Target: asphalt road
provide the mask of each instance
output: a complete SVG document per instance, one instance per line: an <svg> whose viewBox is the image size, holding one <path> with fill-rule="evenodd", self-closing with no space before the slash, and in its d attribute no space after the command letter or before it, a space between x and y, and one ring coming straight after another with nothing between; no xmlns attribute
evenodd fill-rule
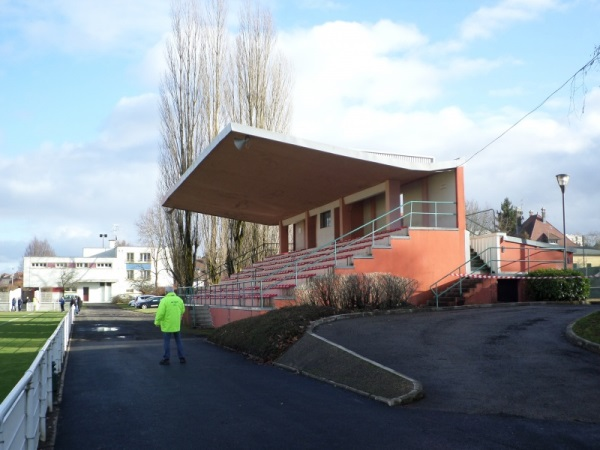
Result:
<svg viewBox="0 0 600 450"><path fill-rule="evenodd" d="M351 350L420 381L423 385L425 398L407 407L411 409L447 411L475 414L503 415L562 421L578 421L600 424L600 355L575 346L565 339L564 332L571 322L598 309L599 307L559 305L540 306L536 305L450 310L445 311L372 317L339 321L318 327L316 333Z"/></svg>
<svg viewBox="0 0 600 450"><path fill-rule="evenodd" d="M463 404L452 408L450 398L443 407L443 392L432 383L435 374L422 372L427 398L408 407L391 407L345 390L268 365L259 365L239 355L214 346L197 336L183 339L189 363L185 365L158 366L162 342L160 333L152 325L152 316L116 309L109 305L86 305L76 320L66 368L54 448L59 449L299 449L571 449L599 448L600 432L598 422L578 421L571 418L535 418L485 410L470 411ZM461 328L462 312L451 313L444 326L441 313L431 314L437 328L417 323L428 319L422 314L406 317L397 316L387 323L378 318L342 321L318 329L341 342L349 333L355 337L345 344L387 348L394 352L383 361L418 379L419 374L407 367L407 354L422 355L420 348L443 345L449 348L427 366L445 377L440 384L453 385L460 379L456 354L470 354L457 348L478 347L468 331L478 329L476 322L484 320L484 314L493 313L504 325L495 325L483 342L491 349L471 354L473 360L488 359L499 366L508 365L500 353L492 352L493 343L511 342L513 333L521 337L521 328L544 328L546 323L555 323L558 347L554 354L575 363L577 368L568 380L572 390L584 387L574 377L587 369L596 380L595 389L581 409L597 398L599 355L587 353L563 341L561 337L562 324L587 313L590 308L562 308L564 321L541 320L554 314L517 308L526 318L495 313L490 309L481 312L480 319L469 318L478 314L469 310L464 316L465 327L459 342L453 340L450 328ZM494 377L493 363L472 365L470 380L483 376ZM387 326L389 332L405 328L407 341L399 341L396 332L391 336L384 332ZM529 338L515 339L522 344ZM425 345L418 346L420 335ZM522 345L510 346L518 351Z"/></svg>

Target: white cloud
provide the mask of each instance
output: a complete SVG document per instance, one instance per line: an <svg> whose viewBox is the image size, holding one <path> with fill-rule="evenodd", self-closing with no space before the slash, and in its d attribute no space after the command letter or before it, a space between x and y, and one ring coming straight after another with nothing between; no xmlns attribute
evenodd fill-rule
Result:
<svg viewBox="0 0 600 450"><path fill-rule="evenodd" d="M400 26L399 30L411 37L400 40L404 45L394 44L392 40L380 45L380 39L395 27L335 22L283 36L282 45L297 67L293 134L329 144L366 149L433 156L440 160L467 158L491 144L465 165L467 198L476 200L482 205L498 206L506 196L525 210L547 208L550 221L560 222L560 194L554 175L564 171L573 174L573 184L568 188L573 199L587 198L587 205L579 199L571 205L571 231L586 232L600 228L599 214L585 211L600 198L600 180L584 176L585 169L600 165L600 156L591 150L600 146L600 110L600 90L589 91L586 98L586 114L579 116L569 115L568 92L561 92L495 142L491 143L530 111L512 106L491 107L483 100L468 110L459 104L444 106L442 96L456 83L464 84L482 74L492 74L501 68L520 65L521 61L512 57L492 58L470 58L465 54L455 54L440 58L431 57L440 49L439 43L432 43L415 28ZM530 20L546 8L556 7L555 2L504 2L499 6L526 9L530 13L505 17L505 21L494 22L492 28L499 29L520 18ZM494 88L480 94L500 99L523 92L518 81L513 84L504 80L502 90ZM585 183L594 185L593 189L584 188Z"/></svg>
<svg viewBox="0 0 600 450"><path fill-rule="evenodd" d="M4 20L14 29L18 30L31 49L42 49L53 48L67 53L87 51L100 52L128 53L132 50L136 50L154 40L169 28L169 3L162 0L105 0L100 2L93 0L46 0L42 2L18 2L9 0L10 4L6 7ZM12 46L14 52L18 47ZM23 51L22 45L18 51Z"/></svg>
<svg viewBox="0 0 600 450"><path fill-rule="evenodd" d="M33 236L48 240L59 254L78 256L83 247L99 244L94 237L99 233L110 233L114 224L120 224L119 238L135 244L136 240L135 220L154 202L158 172L158 122L155 93L120 99L107 121L104 129L96 141L81 143L45 143L33 152L10 159L0 159L0 165L12 174L0 187L0 195L3 199L0 209L0 214L3 218L3 235L0 242L1 248L22 248L21 254Z"/></svg>
<svg viewBox="0 0 600 450"><path fill-rule="evenodd" d="M503 0L492 7L482 7L465 19L461 26L461 38L467 41L478 39L485 39L490 37L496 33L505 29L516 23L522 22L526 22L537 19L540 15L547 11L559 8L561 3L557 0Z"/></svg>

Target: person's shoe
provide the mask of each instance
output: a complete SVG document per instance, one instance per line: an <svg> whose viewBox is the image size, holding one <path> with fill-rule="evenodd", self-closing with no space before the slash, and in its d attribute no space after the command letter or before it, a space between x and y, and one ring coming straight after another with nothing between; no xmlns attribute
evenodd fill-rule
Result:
<svg viewBox="0 0 600 450"><path fill-rule="evenodd" d="M181 364L185 364L186 362L186 361L185 357L180 357L179 360Z"/></svg>
<svg viewBox="0 0 600 450"><path fill-rule="evenodd" d="M169 359L163 359L158 363L161 365L169 365L170 363Z"/></svg>

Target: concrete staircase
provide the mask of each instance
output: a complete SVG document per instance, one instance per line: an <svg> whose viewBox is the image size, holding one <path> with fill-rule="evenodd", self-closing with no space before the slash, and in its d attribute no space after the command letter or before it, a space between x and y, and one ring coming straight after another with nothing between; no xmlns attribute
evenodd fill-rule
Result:
<svg viewBox="0 0 600 450"><path fill-rule="evenodd" d="M191 324L193 328L213 328L212 318L210 312L210 307L207 305L192 305L189 309Z"/></svg>
<svg viewBox="0 0 600 450"><path fill-rule="evenodd" d="M464 276L457 280L447 284L439 289L441 293L436 300L435 296L429 303L430 306L448 307L449 306L463 306L468 300L468 298L483 287L485 279L474 277ZM491 272L489 267L472 248L470 250L471 274L478 275L487 275Z"/></svg>

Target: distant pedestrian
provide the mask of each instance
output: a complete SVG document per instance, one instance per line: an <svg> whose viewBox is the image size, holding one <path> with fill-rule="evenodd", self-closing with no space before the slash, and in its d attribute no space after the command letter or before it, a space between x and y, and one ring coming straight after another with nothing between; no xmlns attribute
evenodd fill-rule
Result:
<svg viewBox="0 0 600 450"><path fill-rule="evenodd" d="M28 311L29 306L30 302L30 301L29 297L25 297L27 298L23 301L23 306L25 311Z"/></svg>
<svg viewBox="0 0 600 450"><path fill-rule="evenodd" d="M65 301L64 296L60 296L62 297L59 299L60 309L61 307L61 312L64 312L64 307Z"/></svg>
<svg viewBox="0 0 600 450"><path fill-rule="evenodd" d="M22 309L23 301L20 297L18 300L18 311L21 311Z"/></svg>
<svg viewBox="0 0 600 450"><path fill-rule="evenodd" d="M13 297L11 307L11 311L16 311L17 306L17 302L15 297L14 299Z"/></svg>
<svg viewBox="0 0 600 450"><path fill-rule="evenodd" d="M38 311L39 306L39 302L36 296L34 296L32 301L33 303L33 309L34 311Z"/></svg>
<svg viewBox="0 0 600 450"><path fill-rule="evenodd" d="M160 326L163 336L164 355L159 364L166 365L170 365L170 344L171 336L175 338L179 360L181 364L186 363L180 333L182 316L185 311L185 307L182 299L173 292L172 288L168 288L168 292L164 298L160 301L154 322L156 326Z"/></svg>
<svg viewBox="0 0 600 450"><path fill-rule="evenodd" d="M78 296L76 297L77 309L77 313L79 313L81 311L83 303L82 299Z"/></svg>

